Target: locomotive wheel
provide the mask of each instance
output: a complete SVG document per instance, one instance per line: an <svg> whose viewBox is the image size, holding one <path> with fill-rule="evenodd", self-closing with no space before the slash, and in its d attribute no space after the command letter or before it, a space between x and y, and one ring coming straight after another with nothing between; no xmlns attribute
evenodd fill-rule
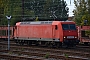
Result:
<svg viewBox="0 0 90 60"><path fill-rule="evenodd" d="M62 45L63 48L68 48L69 45L64 43Z"/></svg>
<svg viewBox="0 0 90 60"><path fill-rule="evenodd" d="M45 42L45 46L48 47L49 43L50 42Z"/></svg>
<svg viewBox="0 0 90 60"><path fill-rule="evenodd" d="M18 39L18 44L21 45L21 41L19 40Z"/></svg>
<svg viewBox="0 0 90 60"><path fill-rule="evenodd" d="M55 44L54 42L49 42L48 47L49 47L53 48Z"/></svg>
<svg viewBox="0 0 90 60"><path fill-rule="evenodd" d="M31 41L27 41L27 45L31 46L32 44L32 42Z"/></svg>
<svg viewBox="0 0 90 60"><path fill-rule="evenodd" d="M19 45L19 40L15 40L16 45Z"/></svg>
<svg viewBox="0 0 90 60"><path fill-rule="evenodd" d="M19 43L19 45L24 45L24 44L23 40L20 40Z"/></svg>
<svg viewBox="0 0 90 60"><path fill-rule="evenodd" d="M53 46L50 42L48 46L48 47L52 48Z"/></svg>
<svg viewBox="0 0 90 60"><path fill-rule="evenodd" d="M56 48L58 48L62 47L62 43L56 42L55 44Z"/></svg>
<svg viewBox="0 0 90 60"><path fill-rule="evenodd" d="M38 46L39 46L39 42L37 41L35 41L35 45Z"/></svg>
<svg viewBox="0 0 90 60"><path fill-rule="evenodd" d="M45 46L49 47L49 48L53 46L51 43L52 42L45 42Z"/></svg>

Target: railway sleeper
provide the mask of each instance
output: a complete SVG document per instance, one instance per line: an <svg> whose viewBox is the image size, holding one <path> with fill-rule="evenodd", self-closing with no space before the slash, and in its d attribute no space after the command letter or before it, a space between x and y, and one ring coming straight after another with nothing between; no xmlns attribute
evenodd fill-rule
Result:
<svg viewBox="0 0 90 60"><path fill-rule="evenodd" d="M49 54L49 58L64 59L67 59L72 60L70 59L79 60L88 60L88 58L78 57L74 56L70 56L60 55L53 54ZM12 51L13 53L18 54L18 52L20 53L19 54L27 55L32 56L38 56L41 57L39 56L43 57L47 54L46 53L42 53L34 52L25 52L17 51ZM13 58L11 57L16 57L17 59L17 56L16 56L6 55L6 57L6 58L10 57ZM28 57L26 57L18 56L20 59L24 58L22 59L26 58ZM1 55L5 56L4 54L1 54L0 56L3 56Z"/></svg>
<svg viewBox="0 0 90 60"><path fill-rule="evenodd" d="M23 59L21 60L26 59L30 59L41 60L46 58L40 58L36 56L26 57L22 56L18 56L8 55L2 54L1 56L0 54L0 58L7 59L15 59L13 58L18 59ZM73 60L71 59L76 60L89 60L86 58L81 58L73 56L69 56L67 57L59 55L56 55L50 54L48 58L54 58L58 59L56 58L60 59L64 59ZM39 54L39 56L43 56L44 55L45 57L45 54ZM36 54L34 53L34 55L38 55ZM3 58L3 56L4 56L4 57Z"/></svg>
<svg viewBox="0 0 90 60"><path fill-rule="evenodd" d="M19 56L8 55L2 54L1 56L0 54L0 58L5 59L16 60L20 59L25 60L43 60L44 58L43 57L31 56L31 57Z"/></svg>

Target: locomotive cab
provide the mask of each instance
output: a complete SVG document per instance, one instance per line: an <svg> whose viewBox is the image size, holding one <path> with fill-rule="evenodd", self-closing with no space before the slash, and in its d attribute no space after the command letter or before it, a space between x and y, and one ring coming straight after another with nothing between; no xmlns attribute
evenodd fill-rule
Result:
<svg viewBox="0 0 90 60"><path fill-rule="evenodd" d="M60 23L62 24L63 34L63 44L70 46L74 46L79 43L77 30L76 27L75 22L68 21L67 23L67 21L65 22Z"/></svg>

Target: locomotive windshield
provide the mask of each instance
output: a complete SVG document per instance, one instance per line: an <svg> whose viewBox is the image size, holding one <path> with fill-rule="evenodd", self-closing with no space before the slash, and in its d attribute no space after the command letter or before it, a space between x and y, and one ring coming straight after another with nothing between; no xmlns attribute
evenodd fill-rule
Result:
<svg viewBox="0 0 90 60"><path fill-rule="evenodd" d="M75 24L62 24L63 31L64 30L76 30Z"/></svg>

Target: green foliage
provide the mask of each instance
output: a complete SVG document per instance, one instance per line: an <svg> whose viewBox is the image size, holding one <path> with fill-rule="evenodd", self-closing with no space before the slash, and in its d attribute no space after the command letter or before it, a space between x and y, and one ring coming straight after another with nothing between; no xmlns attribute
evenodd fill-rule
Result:
<svg viewBox="0 0 90 60"><path fill-rule="evenodd" d="M45 58L49 58L49 53L46 53Z"/></svg>
<svg viewBox="0 0 90 60"><path fill-rule="evenodd" d="M68 54L64 54L65 57L68 58Z"/></svg>
<svg viewBox="0 0 90 60"><path fill-rule="evenodd" d="M38 21L38 17L36 17L35 21Z"/></svg>
<svg viewBox="0 0 90 60"><path fill-rule="evenodd" d="M12 54L14 52L9 52L7 53Z"/></svg>
<svg viewBox="0 0 90 60"><path fill-rule="evenodd" d="M65 18L67 18L68 17L67 12L68 14L68 9L66 9L66 2L63 0L64 1L58 0L52 0L54 1L50 0L33 0L29 1L30 2L26 1L24 2L29 2L27 3L29 4L25 3L25 7L28 7L25 9L32 10L33 11L35 15L34 14L34 18L38 17L39 19L43 18L41 19L47 19L45 18L52 19L57 19L55 18L59 19L62 18L60 19ZM30 8L30 6L31 6L31 7Z"/></svg>
<svg viewBox="0 0 90 60"><path fill-rule="evenodd" d="M90 36L90 30L86 30L88 31L85 31L86 36Z"/></svg>
<svg viewBox="0 0 90 60"><path fill-rule="evenodd" d="M21 20L20 16L21 18L20 14L21 16L21 6L20 8L21 4L19 4L18 4L19 2L20 3L21 0L18 0L18 1L18 3L17 3L17 1L15 0L16 1L10 0L0 0L3 1L1 5L3 6L3 10L2 12L0 8L0 10L2 13L3 11L2 18L0 18L1 19L0 22L1 20L0 25L7 25L7 20L6 16L10 16L11 14L12 17L10 23L12 25L13 25L17 22L15 21Z"/></svg>
<svg viewBox="0 0 90 60"><path fill-rule="evenodd" d="M82 0L78 0L76 1L74 0L75 8L74 12L73 10L75 16L74 19L74 20L77 24L78 25L84 25L84 20L85 20L89 21L87 23L87 25L90 25L90 6L89 8L90 4L89 1L90 3L90 1Z"/></svg>

